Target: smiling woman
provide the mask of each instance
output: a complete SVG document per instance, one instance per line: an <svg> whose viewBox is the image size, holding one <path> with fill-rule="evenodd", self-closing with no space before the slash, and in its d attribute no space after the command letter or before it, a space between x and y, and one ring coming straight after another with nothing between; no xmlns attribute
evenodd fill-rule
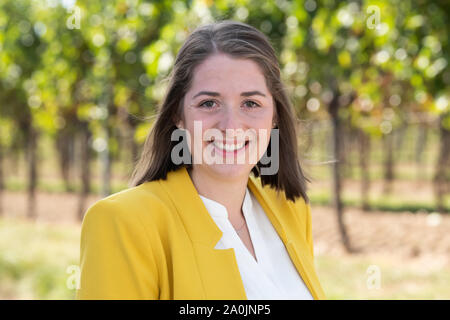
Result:
<svg viewBox="0 0 450 320"><path fill-rule="evenodd" d="M306 191L306 179L299 163L294 113L280 78L280 71L275 52L265 35L247 24L231 21L223 21L199 27L193 31L177 54L167 92L133 175L131 188L102 199L89 208L83 221L81 244L81 287L77 293L77 298L186 299L321 299L325 297L315 271L310 206ZM175 152L180 144L184 145L181 163ZM172 140L177 131L187 138L180 142ZM200 161L212 156L219 161ZM263 160L270 155L269 162Z"/></svg>

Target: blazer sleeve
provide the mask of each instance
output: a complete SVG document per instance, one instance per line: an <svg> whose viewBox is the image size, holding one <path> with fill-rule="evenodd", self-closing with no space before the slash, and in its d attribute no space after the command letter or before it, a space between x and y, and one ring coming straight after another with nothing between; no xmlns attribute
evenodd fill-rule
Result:
<svg viewBox="0 0 450 320"><path fill-rule="evenodd" d="M80 249L80 277L79 286L76 292L76 299L159 299L158 271L156 261L152 253L151 244L137 213L124 209L125 205L115 200L102 199L88 209L82 223Z"/></svg>

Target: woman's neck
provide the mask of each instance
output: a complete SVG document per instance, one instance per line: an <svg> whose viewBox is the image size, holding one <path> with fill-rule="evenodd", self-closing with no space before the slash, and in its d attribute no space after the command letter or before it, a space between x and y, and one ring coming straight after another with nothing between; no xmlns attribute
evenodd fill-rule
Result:
<svg viewBox="0 0 450 320"><path fill-rule="evenodd" d="M233 179L225 179L201 172L197 169L190 168L187 170L196 189L199 194L207 198L215 201L225 206L227 210L229 219L231 221L242 221L242 206L246 191L249 175Z"/></svg>

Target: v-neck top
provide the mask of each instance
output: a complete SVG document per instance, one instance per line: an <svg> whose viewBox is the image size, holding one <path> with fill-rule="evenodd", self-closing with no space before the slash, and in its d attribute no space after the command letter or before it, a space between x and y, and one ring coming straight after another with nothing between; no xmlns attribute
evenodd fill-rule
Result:
<svg viewBox="0 0 450 320"><path fill-rule="evenodd" d="M218 202L199 195L209 213L219 228L223 233L222 237L215 246L216 250L233 248L240 273L248 300L313 300L312 296L300 275L297 271L283 243L263 209L247 186L242 208L256 256L256 260L244 244L229 220L226 207Z"/></svg>

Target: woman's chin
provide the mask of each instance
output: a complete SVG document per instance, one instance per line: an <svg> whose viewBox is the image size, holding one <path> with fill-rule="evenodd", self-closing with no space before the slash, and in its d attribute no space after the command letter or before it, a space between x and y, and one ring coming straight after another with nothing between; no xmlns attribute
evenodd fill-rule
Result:
<svg viewBox="0 0 450 320"><path fill-rule="evenodd" d="M218 176L222 177L224 180L237 178L244 177L248 176L251 170L251 166L247 164L210 164L212 165L207 165L209 171L215 175Z"/></svg>

